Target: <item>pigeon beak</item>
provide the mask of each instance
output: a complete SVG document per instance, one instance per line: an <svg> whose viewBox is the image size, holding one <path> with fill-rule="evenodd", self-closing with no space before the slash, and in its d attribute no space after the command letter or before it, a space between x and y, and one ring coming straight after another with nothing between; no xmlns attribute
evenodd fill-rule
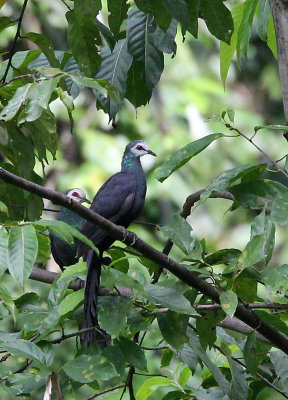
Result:
<svg viewBox="0 0 288 400"><path fill-rule="evenodd" d="M147 153L153 156L157 157L156 152L155 154L152 150L148 150Z"/></svg>
<svg viewBox="0 0 288 400"><path fill-rule="evenodd" d="M91 201L86 198L82 198L80 202L82 203L85 202L89 204L92 204Z"/></svg>

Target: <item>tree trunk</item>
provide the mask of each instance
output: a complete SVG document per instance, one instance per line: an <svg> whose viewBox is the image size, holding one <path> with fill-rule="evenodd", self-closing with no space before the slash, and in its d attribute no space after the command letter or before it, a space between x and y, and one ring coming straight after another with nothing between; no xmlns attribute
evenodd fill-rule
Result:
<svg viewBox="0 0 288 400"><path fill-rule="evenodd" d="M283 98L283 102L286 125L288 124L288 0L270 0L270 4L274 22L276 36L277 42L278 60L279 72L282 89Z"/></svg>

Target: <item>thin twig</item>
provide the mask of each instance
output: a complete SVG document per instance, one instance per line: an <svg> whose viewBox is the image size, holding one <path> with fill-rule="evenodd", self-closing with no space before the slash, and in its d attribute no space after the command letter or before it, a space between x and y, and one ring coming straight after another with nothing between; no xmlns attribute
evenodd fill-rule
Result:
<svg viewBox="0 0 288 400"><path fill-rule="evenodd" d="M112 391L125 387L125 384L120 384L122 385L115 386L111 388L105 390L97 393L93 395L86 398L85 400L92 400L97 397L103 394L105 394Z"/></svg>
<svg viewBox="0 0 288 400"><path fill-rule="evenodd" d="M236 132L241 136L251 143L269 162L280 172L286 177L288 178L288 174L283 170L277 162L270 158L268 154L264 151L250 138L243 133L238 129L232 126L228 123L225 123L226 129L227 127L230 131L234 131Z"/></svg>
<svg viewBox="0 0 288 400"><path fill-rule="evenodd" d="M10 84L11 83L17 80L21 79L25 79L25 78L29 79L33 79L34 81L38 81L37 80L34 74L27 74L23 75L20 75L13 78L7 81L0 85L0 88Z"/></svg>
<svg viewBox="0 0 288 400"><path fill-rule="evenodd" d="M154 351L163 350L168 348L168 346L151 347L150 347L142 346L140 347L145 350L150 350Z"/></svg>
<svg viewBox="0 0 288 400"><path fill-rule="evenodd" d="M18 20L18 24L16 33L11 47L9 51L9 54L8 63L4 73L1 79L0 80L1 82L5 82L8 72L12 64L12 57L13 57L17 42L18 39L20 35L20 33L22 21L24 14L28 1L29 0L24 0L20 15Z"/></svg>
<svg viewBox="0 0 288 400"><path fill-rule="evenodd" d="M64 1L66 0L61 0L64 5L71 11L74 10Z"/></svg>

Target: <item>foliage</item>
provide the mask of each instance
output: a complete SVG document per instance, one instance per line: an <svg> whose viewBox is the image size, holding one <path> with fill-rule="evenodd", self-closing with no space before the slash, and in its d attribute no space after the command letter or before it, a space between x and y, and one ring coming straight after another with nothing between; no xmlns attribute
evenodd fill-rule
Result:
<svg viewBox="0 0 288 400"><path fill-rule="evenodd" d="M186 197L177 188L180 180L187 181L186 189L191 195L188 171L189 162L201 158L205 187L190 206L208 207L211 198L220 197L232 202L225 217L231 221L245 211L249 212L250 239L239 249L230 244L222 248L220 239L214 249L211 238L200 239L189 222L176 213L153 235L142 229L143 237L155 247L169 238L177 247L172 254L186 269L221 290L219 305L170 273L161 271L161 266L128 248L113 248L108 252L112 258L110 265L103 267L102 285L110 290L110 295L99 297L98 308L100 327L112 336L111 344L103 350L97 344L90 349L77 348L75 341L83 313L83 289L73 292L68 285L77 277L83 278L85 271L83 261L69 268L47 289L43 290L38 281L32 289L29 277L34 267L44 265L50 257L49 232L73 245L75 238L92 246L91 242L77 231L62 222L42 220L43 201L34 194L27 193L0 179L0 275L0 314L4 324L0 333L1 361L1 399L19 397L41 399L51 383L54 398L77 398L107 391L109 398L115 398L110 388L123 390L127 385L126 398L175 400L180 399L254 399L267 385L287 396L287 355L257 336L253 328L248 335L219 327L227 315L233 318L239 303L249 303L264 310L257 311L257 316L287 336L286 314L275 313L274 309L287 309L287 263L279 258L275 233L288 224L287 181L279 182L267 177L270 165L241 154L232 165L218 167L219 158L230 159L224 151L215 160L210 149L236 148L245 137L234 124L234 110L226 110L210 120L215 132L182 143L181 132L176 132L173 146L164 146L160 132L149 136L165 153L166 161L159 164L154 176L164 185L172 181L169 202L178 209ZM0 16L0 31L24 46L2 53L0 96L0 137L1 167L32 182L44 185L49 179L49 171L61 156L57 110L54 105L62 102L69 117L71 131L77 134L81 100L85 96L108 116L130 140L149 135L132 125L124 112L127 102L136 108L148 104L154 92L157 97L158 83L184 47L177 36L186 41L199 38L200 45L209 48L209 41L220 41L220 73L224 87L235 52L239 66L247 55L254 26L258 35L276 55L275 33L268 0L248 0L227 5L221 0L180 1L164 0L135 0L135 6L123 0L107 0L107 4L98 0L75 0L67 2L66 18L67 46L56 45L56 38L43 20L46 5L40 5L40 17L34 5L11 5L19 12L35 14L43 26L42 33L26 31L24 40L16 29L21 28L22 18ZM115 147L115 138L101 147L101 128L97 125L98 161L110 168L108 146ZM281 124L268 126L255 124L254 132L286 129ZM213 175L207 175L208 158L212 159ZM85 132L90 150L94 139ZM276 165L287 179L287 156L284 170ZM129 296L124 295L118 287L129 289ZM85 140L79 133L79 149ZM188 85L184 82L182 95ZM248 129L254 130L249 120Z"/></svg>

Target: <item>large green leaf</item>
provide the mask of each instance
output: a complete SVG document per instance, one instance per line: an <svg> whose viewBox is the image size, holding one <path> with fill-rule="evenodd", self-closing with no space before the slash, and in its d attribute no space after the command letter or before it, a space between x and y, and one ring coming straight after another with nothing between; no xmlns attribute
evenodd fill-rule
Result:
<svg viewBox="0 0 288 400"><path fill-rule="evenodd" d="M151 92L147 88L145 77L145 66L142 62L133 60L132 64L128 72L127 83L127 88L125 96L132 104L136 108L142 105L147 104L151 97Z"/></svg>
<svg viewBox="0 0 288 400"><path fill-rule="evenodd" d="M220 42L220 72L223 85L225 87L226 80L227 76L234 54L236 50L238 30L242 18L243 8L243 3L236 4L232 9L231 12L233 18L234 24L234 30L229 44L223 41Z"/></svg>
<svg viewBox="0 0 288 400"><path fill-rule="evenodd" d="M119 337L121 338L115 340L114 343L119 346L120 349L123 354L126 361L127 362L136 368L138 368L142 370L146 370L147 368L147 361L145 357L144 351L134 342L125 337Z"/></svg>
<svg viewBox="0 0 288 400"><path fill-rule="evenodd" d="M75 237L80 240L82 241L89 246L95 251L98 253L98 249L94 246L93 242L90 240L83 234L77 229L74 228L70 225L62 221L44 220L38 220L33 223L35 226L40 225L40 226L44 226L56 236L63 240L67 241L69 244L73 245L74 241L73 242L73 237Z"/></svg>
<svg viewBox="0 0 288 400"><path fill-rule="evenodd" d="M132 61L132 57L127 50L127 43L126 39L118 40L112 52L108 46L103 48L102 53L101 51L102 61L101 66L96 76L97 79L104 79L108 81L111 85L117 88L119 92L119 101L115 101L115 100L102 96L96 93L98 99L101 105L105 112L109 114L110 119L114 119L121 103L118 102L122 102L126 92L126 83L128 71L131 65Z"/></svg>
<svg viewBox="0 0 288 400"><path fill-rule="evenodd" d="M104 356L94 355L81 355L73 360L66 363L62 367L65 373L71 378L77 382L84 383L89 383L98 380L102 381L106 381L110 379L118 376L118 375L114 367Z"/></svg>
<svg viewBox="0 0 288 400"><path fill-rule="evenodd" d="M267 29L269 20L271 16L271 11L270 7L269 0L259 0L259 9L257 21L257 25L256 29L258 34L263 41L267 41Z"/></svg>
<svg viewBox="0 0 288 400"><path fill-rule="evenodd" d="M135 3L139 10L146 14L150 14L153 15L158 26L164 31L169 27L172 18L170 13L168 11L164 6L162 0L135 0Z"/></svg>
<svg viewBox="0 0 288 400"><path fill-rule="evenodd" d="M200 0L200 11L205 22L211 34L217 38L229 44L234 29L233 20L231 13L228 8L224 5L222 0Z"/></svg>
<svg viewBox="0 0 288 400"><path fill-rule="evenodd" d="M251 226L251 238L252 238L257 235L265 234L266 241L264 247L265 261L267 265L272 256L275 242L275 229L276 231L275 225L271 220L270 216L266 214L266 210L264 208L263 211L257 216L255 218Z"/></svg>
<svg viewBox="0 0 288 400"><path fill-rule="evenodd" d="M243 5L243 9L242 18L238 30L236 50L237 50L238 63L240 63L240 57L242 52L247 58L248 49L250 37L251 36L252 24L258 0L246 0Z"/></svg>
<svg viewBox="0 0 288 400"><path fill-rule="evenodd" d="M222 390L224 394L226 394L229 399L230 389L229 384L225 377L222 373L220 369L211 361L202 347L200 343L198 338L192 330L193 329L189 329L188 331L189 341L190 346L197 355L202 361L209 369L214 377L219 386Z"/></svg>
<svg viewBox="0 0 288 400"><path fill-rule="evenodd" d="M178 385L172 380L168 378L160 376L156 377L150 378L146 380L145 381L139 389L136 394L136 400L146 400L159 388L172 388L177 389Z"/></svg>
<svg viewBox="0 0 288 400"><path fill-rule="evenodd" d="M101 62L101 58L98 53L96 45L101 45L101 39L99 30L94 22L92 17L83 16L82 12L80 16L76 11L67 11L66 16L68 23L68 29L67 34L68 42L72 51L73 56L77 62L80 70L88 77L94 77Z"/></svg>
<svg viewBox="0 0 288 400"><path fill-rule="evenodd" d="M253 237L245 247L245 248L242 254L239 259L237 267L238 271L250 267L254 265L258 262L265 260L264 248L266 240L265 234L260 234L262 235L257 235Z"/></svg>
<svg viewBox="0 0 288 400"><path fill-rule="evenodd" d="M222 173L215 179L213 183L209 185L201 195L201 200L204 201L213 193L225 190L233 183L237 180L241 178L243 180L247 181L248 179L252 181L263 173L266 167L266 164L260 164L252 163L254 164L249 164L231 169ZM233 189L232 191L233 195L234 193Z"/></svg>
<svg viewBox="0 0 288 400"><path fill-rule="evenodd" d="M190 18L188 7L188 3L184 0L179 0L176 2L172 0L164 0L162 1L165 7L172 16L174 18L180 23L182 27L182 32L184 36L189 24Z"/></svg>
<svg viewBox="0 0 288 400"><path fill-rule="evenodd" d="M189 315L178 314L170 310L165 313L158 313L157 318L158 323L159 327L164 339L174 348L178 351L182 350L185 342L187 341L186 331L189 318Z"/></svg>
<svg viewBox="0 0 288 400"><path fill-rule="evenodd" d="M176 54L177 46L175 41L175 37L177 32L177 26L178 24L176 19L172 19L171 23L166 32L162 31L161 28L157 27L155 34L155 45L158 49L160 51L165 53L172 54L170 53Z"/></svg>
<svg viewBox="0 0 288 400"><path fill-rule="evenodd" d="M44 354L38 346L32 342L26 340L20 339L14 339L10 341L0 341L0 346L14 355L18 357L23 357L37 361L43 364L47 363L46 362Z"/></svg>
<svg viewBox="0 0 288 400"><path fill-rule="evenodd" d="M192 313L193 309L189 301L185 297L182 293L172 288L161 286L158 284L149 284L145 286L145 290L147 294L150 298L173 311L187 313Z"/></svg>
<svg viewBox="0 0 288 400"><path fill-rule="evenodd" d="M9 238L9 247L8 245L9 261L8 268L10 273L16 278L22 287L28 278L34 266L37 257L38 249L38 244L37 237L35 229L32 225L25 225L23 226L15 226L10 229Z"/></svg>
<svg viewBox="0 0 288 400"><path fill-rule="evenodd" d="M73 292L67 295L61 302L59 308L59 315L64 315L74 310L83 302L84 298L84 288L74 292Z"/></svg>
<svg viewBox="0 0 288 400"><path fill-rule="evenodd" d="M221 133L216 133L218 134L213 134L206 136L187 145L180 149L166 162L162 166L156 170L156 179L162 182L166 179L175 171L181 167L189 161L193 157L202 151L211 143L215 140L224 136L226 136Z"/></svg>
<svg viewBox="0 0 288 400"><path fill-rule="evenodd" d="M34 33L28 33L26 34L27 38L35 43L43 52L47 58L51 66L56 68L61 66L60 65L59 60L56 58L53 46L49 39L45 35L32 32Z"/></svg>
<svg viewBox="0 0 288 400"><path fill-rule="evenodd" d="M152 91L158 82L162 73L164 66L164 61L163 54L155 46L155 40L156 24L152 15L143 13L137 7L133 7L128 11L127 29L128 50L136 60L143 62L145 68L144 72L145 74L145 79L148 91L152 93Z"/></svg>
<svg viewBox="0 0 288 400"><path fill-rule="evenodd" d="M103 296L98 298L98 313L100 326L108 333L112 335L118 336L120 332L127 324L127 317L131 311L132 307L132 303L130 299L126 297L122 296L111 297L109 296Z"/></svg>

